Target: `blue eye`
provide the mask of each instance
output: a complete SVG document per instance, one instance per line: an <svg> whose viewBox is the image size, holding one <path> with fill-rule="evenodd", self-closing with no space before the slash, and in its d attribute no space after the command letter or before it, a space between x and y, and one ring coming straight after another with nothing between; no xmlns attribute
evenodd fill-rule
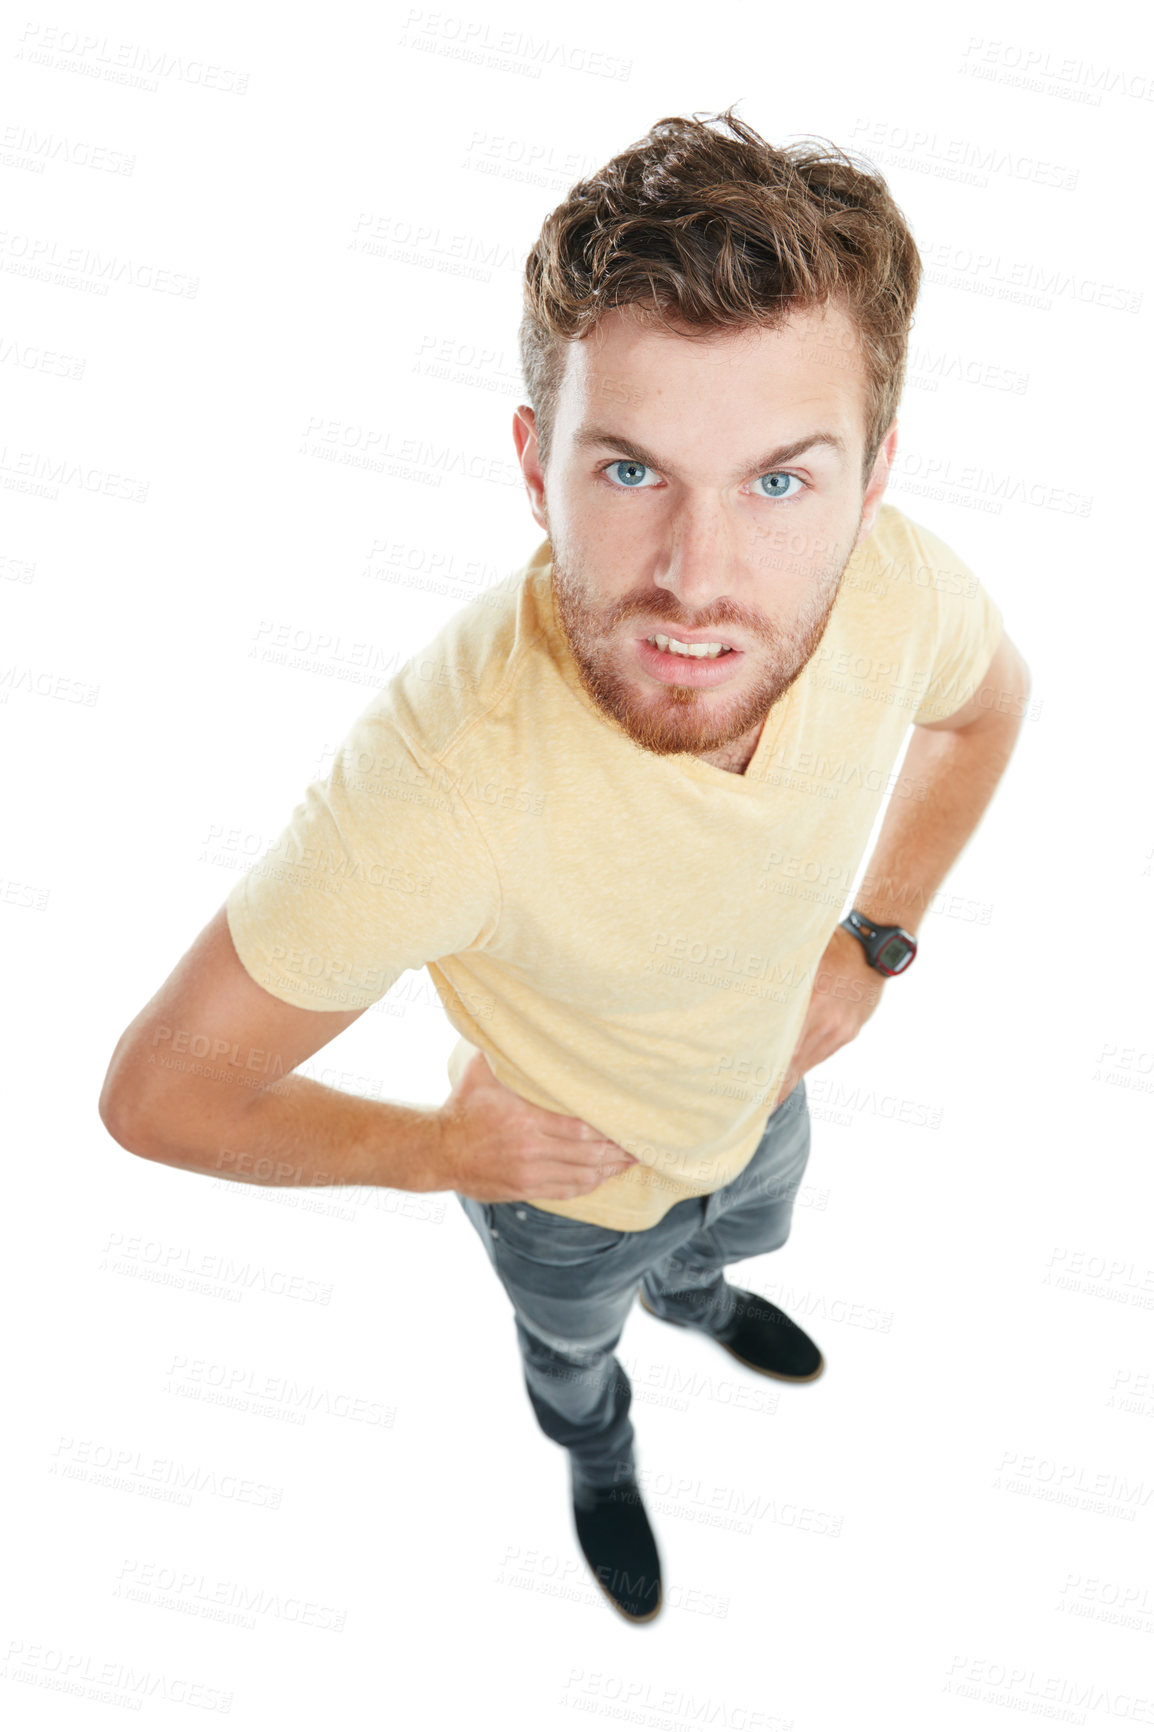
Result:
<svg viewBox="0 0 1154 1732"><path fill-rule="evenodd" d="M787 483L791 481L796 481L801 485L799 477L788 472L772 472L757 478L759 482L765 481L780 483ZM772 491L762 496L778 499L796 497L783 491Z"/></svg>
<svg viewBox="0 0 1154 1732"><path fill-rule="evenodd" d="M655 474L647 465L635 460L624 459L613 461L601 468L609 482L620 490L642 490L652 484L643 480L646 475ZM765 482L771 484L770 490L761 494L762 498L779 499L793 499L806 485L800 477L790 472L769 472L756 478L758 484ZM797 491L787 491L790 482L797 483Z"/></svg>
<svg viewBox="0 0 1154 1732"><path fill-rule="evenodd" d="M633 460L618 460L608 466L609 471L629 471L634 472L627 481L622 482L624 486L632 488L637 486L639 473L643 473L647 470L647 466ZM618 476L617 478L620 482L622 478Z"/></svg>

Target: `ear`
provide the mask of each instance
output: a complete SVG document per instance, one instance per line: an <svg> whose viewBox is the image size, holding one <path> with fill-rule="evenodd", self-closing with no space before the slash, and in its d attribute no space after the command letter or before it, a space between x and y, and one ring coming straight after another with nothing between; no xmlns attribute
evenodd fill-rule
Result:
<svg viewBox="0 0 1154 1732"><path fill-rule="evenodd" d="M533 516L539 527L548 535L549 530L545 500L545 482L539 459L535 413L530 405L520 405L514 410L513 435L517 455L522 471Z"/></svg>
<svg viewBox="0 0 1154 1732"><path fill-rule="evenodd" d="M874 526L884 495L897 447L898 423L896 417L883 438L876 455L864 496L862 517L855 543L855 547L870 534Z"/></svg>

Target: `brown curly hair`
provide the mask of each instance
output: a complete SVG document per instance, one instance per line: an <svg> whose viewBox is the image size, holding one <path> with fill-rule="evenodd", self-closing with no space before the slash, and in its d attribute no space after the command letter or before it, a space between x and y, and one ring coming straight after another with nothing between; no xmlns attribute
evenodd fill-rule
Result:
<svg viewBox="0 0 1154 1732"><path fill-rule="evenodd" d="M827 139L809 138L777 149L734 114L733 104L722 113L665 117L595 174L578 181L546 219L526 261L519 341L524 383L535 414L541 467L546 468L568 341L582 337L609 307L633 306L642 322L654 317L693 341L750 325L777 327L792 313L834 300L852 319L867 380L864 484L902 396L909 332L922 274L921 259L909 229L882 176L866 159L852 156Z"/></svg>

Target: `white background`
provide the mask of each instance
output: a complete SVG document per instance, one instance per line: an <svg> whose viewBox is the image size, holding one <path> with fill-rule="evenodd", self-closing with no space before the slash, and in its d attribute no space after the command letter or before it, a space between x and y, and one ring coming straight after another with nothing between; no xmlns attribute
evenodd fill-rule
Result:
<svg viewBox="0 0 1154 1732"><path fill-rule="evenodd" d="M225 5L57 7L4 24L0 373L0 707L7 785L0 916L6 959L8 1514L0 1670L17 1726L202 1725L215 1711L241 1727L445 1725L787 1728L1154 1724L1154 1348L1149 1156L1154 1053L1149 991L1154 825L1149 802L1148 196L1154 53L1118 8L972 6L950 17L910 5L708 10L680 22L666 7L499 7L476 15L351 4L300 15ZM539 541L513 459L521 267L543 219L571 185L666 116L729 105L778 145L814 133L865 154L885 173L927 259L891 499L942 536L986 583L1033 672L1032 706L1006 779L921 930L921 956L854 1043L809 1076L814 1152L789 1245L736 1274L786 1307L822 1344L829 1370L813 1387L748 1377L712 1343L633 1313L618 1351L633 1379L639 1462L665 1566L666 1610L643 1628L617 1618L587 1573L571 1528L563 1453L540 1435L524 1392L508 1303L452 1194L264 1189L137 1160L106 1134L96 1101L117 1038L281 825L369 695L471 595L519 567ZM355 1093L438 1103L454 1035L425 974L411 975L304 1069ZM1039 504L1055 489L1090 501L1085 516Z"/></svg>

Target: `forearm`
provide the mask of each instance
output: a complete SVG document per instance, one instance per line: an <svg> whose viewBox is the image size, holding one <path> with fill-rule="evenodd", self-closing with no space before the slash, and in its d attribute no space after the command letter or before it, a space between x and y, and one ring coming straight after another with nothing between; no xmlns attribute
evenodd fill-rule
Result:
<svg viewBox="0 0 1154 1732"><path fill-rule="evenodd" d="M219 1095L170 1101L147 1118L112 1132L133 1153L187 1170L254 1184L298 1186L375 1185L414 1191L441 1189L438 1159L442 1123L440 1111L357 1097L294 1073L242 1100Z"/></svg>
<svg viewBox="0 0 1154 1732"><path fill-rule="evenodd" d="M915 727L902 767L902 785L913 791L890 799L876 845L854 899L857 906L877 923L899 925L915 935L933 896L977 826L1005 770L1021 727L1021 718L1002 714L968 730L938 731Z"/></svg>

